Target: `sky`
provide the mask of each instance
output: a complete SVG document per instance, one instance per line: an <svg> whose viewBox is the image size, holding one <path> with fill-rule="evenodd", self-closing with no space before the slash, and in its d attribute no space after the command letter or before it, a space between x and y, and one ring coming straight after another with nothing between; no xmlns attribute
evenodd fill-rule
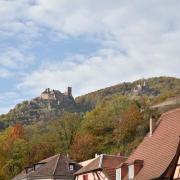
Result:
<svg viewBox="0 0 180 180"><path fill-rule="evenodd" d="M45 88L57 89L64 92L67 86L72 86L75 97L92 91L126 81L132 81L141 78L145 78L157 76L171 76L180 78L180 0L85 0L0 0L0 114L6 113L18 103L40 95Z"/></svg>

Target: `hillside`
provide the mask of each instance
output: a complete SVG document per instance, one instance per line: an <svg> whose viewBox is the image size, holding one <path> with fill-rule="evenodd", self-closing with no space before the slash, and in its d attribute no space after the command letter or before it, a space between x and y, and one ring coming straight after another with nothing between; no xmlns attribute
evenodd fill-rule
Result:
<svg viewBox="0 0 180 180"><path fill-rule="evenodd" d="M22 124L31 124L40 121L44 121L54 119L59 116L65 111L70 112L79 112L79 109L72 95L70 86L68 88L67 92L63 93L62 93L58 90L50 90L49 88L42 92L40 96L33 99L29 101L25 101L17 105L5 115L0 115L1 128L3 128L21 121Z"/></svg>
<svg viewBox="0 0 180 180"><path fill-rule="evenodd" d="M167 77L154 77L156 78L142 79L138 80L131 83L130 82L126 82L109 87L93 92L77 97L75 100L81 107L84 111L88 111L92 109L99 103L103 100L107 98L111 97L114 95L121 95L133 97L142 96L147 96L153 100L152 103L159 102L164 100L168 97L171 97L180 95L180 80L179 78Z"/></svg>
<svg viewBox="0 0 180 180"><path fill-rule="evenodd" d="M21 103L16 105L13 109L9 111L9 113L0 116L0 129L3 129L20 121L23 124L30 124L42 121L45 121L57 118L64 112L77 112L77 113L81 112L85 113L85 112L93 110L96 106L105 100L110 98L113 96L124 96L136 99L142 96L147 96L149 100L151 105L162 102L167 98L175 96L179 96L180 92L180 79L176 78L168 77L157 77L155 78L146 79L142 79L132 82L133 83L127 82L123 83L103 89L84 95L78 97L74 99L72 95L72 90L70 86L64 94L58 90L50 90L49 88L42 92L40 96L33 99L29 101L25 101Z"/></svg>
<svg viewBox="0 0 180 180"><path fill-rule="evenodd" d="M74 100L70 87L64 94L59 91L47 89L42 92L40 96L29 101L19 104L7 114L0 117L2 128L0 134L0 179L8 180L17 174L26 167L47 157L58 153L70 156L73 160L80 161L94 157L95 153L104 153L115 154L120 153L128 156L137 145L141 142L143 138L149 130L149 120L153 115L154 121L157 121L161 113L173 108L180 107L180 79L167 77L162 77L139 80L131 83L124 83L94 92L78 97Z"/></svg>

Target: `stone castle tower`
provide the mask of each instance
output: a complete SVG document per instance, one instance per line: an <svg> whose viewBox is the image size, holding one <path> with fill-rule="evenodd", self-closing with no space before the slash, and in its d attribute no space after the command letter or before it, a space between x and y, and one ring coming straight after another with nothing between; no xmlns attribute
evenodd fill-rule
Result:
<svg viewBox="0 0 180 180"><path fill-rule="evenodd" d="M71 97L72 95L72 87L67 87L67 90L64 94L67 96Z"/></svg>
<svg viewBox="0 0 180 180"><path fill-rule="evenodd" d="M49 100L56 100L60 98L61 99L60 97L66 96L65 97L69 96L67 97L72 97L72 87L68 87L66 92L65 93L61 93L60 91L52 89L52 90L49 88L46 89L42 92L40 97L42 98L40 99Z"/></svg>

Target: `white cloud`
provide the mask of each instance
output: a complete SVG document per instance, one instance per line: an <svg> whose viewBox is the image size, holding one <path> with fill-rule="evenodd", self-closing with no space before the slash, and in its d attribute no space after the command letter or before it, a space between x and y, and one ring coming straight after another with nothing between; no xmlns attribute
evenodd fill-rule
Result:
<svg viewBox="0 0 180 180"><path fill-rule="evenodd" d="M123 55L118 51L111 49L106 49L99 51L96 55L88 57L89 56L83 56L84 60L75 64L76 60L71 59L70 62L66 61L61 64L56 63L51 65L45 66L35 71L30 75L26 75L22 80L21 84L18 85L18 88L25 89L27 88L36 92L36 95L45 88L49 87L61 90L65 90L66 87L70 85L74 88L74 95L79 95L85 93L118 83L124 81L130 81L145 77L165 75L169 75L180 76L180 74L178 70L180 66L180 61L174 59L172 64L168 59L170 58L165 54L159 54L151 56L140 56L136 54L128 56ZM153 59L149 58L153 57Z"/></svg>
<svg viewBox="0 0 180 180"><path fill-rule="evenodd" d="M16 92L10 91L12 92L5 92L0 94L0 102L5 101L3 100L15 99L19 97L19 96Z"/></svg>
<svg viewBox="0 0 180 180"><path fill-rule="evenodd" d="M26 53L26 54L19 50L15 48L10 48L4 52L0 53L0 66L6 67L7 68L16 69L23 68L34 62L34 56L30 55Z"/></svg>
<svg viewBox="0 0 180 180"><path fill-rule="evenodd" d="M39 29L46 28L59 34L58 38L84 37L88 39L93 39L101 42L101 49L91 54L83 54L67 57L63 62L59 63L49 60L49 63L45 63L31 74L26 74L18 85L19 88L31 88L32 91L39 91L47 87L52 87L58 89L62 89L71 84L75 89L76 95L123 81L133 80L138 78L163 75L180 76L179 66L180 68L180 53L179 49L180 43L180 1L174 0L155 0L149 1L139 0L135 1L129 0L124 1L118 0L97 0L78 0L74 1L70 0L35 0L32 6L32 1L15 0L13 1L2 1L0 5L4 5L6 10L0 9L0 21L2 25L2 29L7 29L8 25L11 25L13 33L21 32L29 34L39 33ZM0 59L0 64L7 66L8 60L11 65L14 63L10 55ZM18 58L23 60L23 56Z"/></svg>
<svg viewBox="0 0 180 180"><path fill-rule="evenodd" d="M4 37L6 36L10 37L19 36L19 39L25 39L27 44L27 41L33 40L31 39L39 35L39 27L37 26L28 18L27 13L28 9L34 5L32 2L32 0L25 0L27 1L21 0L0 0L0 25L1 23L0 30L0 36Z"/></svg>

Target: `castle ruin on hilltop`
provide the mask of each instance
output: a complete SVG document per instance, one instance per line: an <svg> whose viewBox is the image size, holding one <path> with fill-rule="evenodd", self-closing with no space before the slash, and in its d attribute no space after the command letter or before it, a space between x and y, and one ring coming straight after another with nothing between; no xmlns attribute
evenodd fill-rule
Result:
<svg viewBox="0 0 180 180"><path fill-rule="evenodd" d="M42 98L40 99L47 100L55 100L60 99L64 97L70 97L71 99L72 95L72 87L68 87L66 92L62 93L60 91L48 88L46 89L42 92L40 97Z"/></svg>
<svg viewBox="0 0 180 180"><path fill-rule="evenodd" d="M140 95L147 90L146 81L144 81L140 83L135 86L133 90L133 94L137 96Z"/></svg>
<svg viewBox="0 0 180 180"><path fill-rule="evenodd" d="M132 94L136 96L147 95L152 96L156 96L160 94L160 93L159 91L155 89L150 87L145 80L142 80L142 81L135 85L135 86L132 90Z"/></svg>

